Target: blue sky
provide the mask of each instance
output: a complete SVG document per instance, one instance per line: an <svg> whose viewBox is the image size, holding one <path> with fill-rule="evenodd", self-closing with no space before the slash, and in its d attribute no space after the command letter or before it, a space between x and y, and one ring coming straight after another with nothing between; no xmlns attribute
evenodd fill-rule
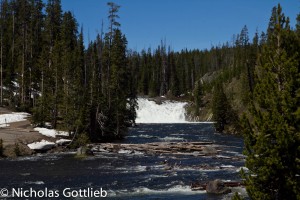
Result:
<svg viewBox="0 0 300 200"><path fill-rule="evenodd" d="M178 51L185 48L190 49L202 49L209 48L213 45L221 44L231 40L232 36L240 32L244 25L247 25L251 39L257 28L259 32L266 30L273 7L280 3L286 16L290 16L292 28L296 22L295 18L300 11L300 0L196 0L114 0L114 2L121 6L119 14L122 32L126 35L128 42L128 48L139 51L142 49L155 48L159 45L161 40L166 40L173 50ZM86 45L89 39L94 40L97 34L101 29L101 22L104 21L104 30L107 31L108 24L107 19L108 11L107 2L110 0L61 0L63 11L70 10L75 16L80 26L83 26L85 41Z"/></svg>

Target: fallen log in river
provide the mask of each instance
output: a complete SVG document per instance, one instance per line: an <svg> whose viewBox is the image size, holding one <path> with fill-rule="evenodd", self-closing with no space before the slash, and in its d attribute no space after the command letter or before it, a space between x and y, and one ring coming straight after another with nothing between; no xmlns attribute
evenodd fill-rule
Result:
<svg viewBox="0 0 300 200"><path fill-rule="evenodd" d="M90 146L94 152L114 152L127 151L127 153L131 153L140 152L151 154L167 154L186 155L199 156L212 155L216 154L220 151L214 143L210 142L153 142L155 143L137 144L125 144L109 143L93 144Z"/></svg>

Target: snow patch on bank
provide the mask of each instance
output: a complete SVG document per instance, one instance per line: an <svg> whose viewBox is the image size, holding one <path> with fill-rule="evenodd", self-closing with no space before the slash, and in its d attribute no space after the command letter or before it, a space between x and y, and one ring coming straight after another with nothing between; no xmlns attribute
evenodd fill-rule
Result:
<svg viewBox="0 0 300 200"><path fill-rule="evenodd" d="M70 133L63 131L58 131L54 129L50 129L37 127L35 128L34 129L34 130L39 132L41 134L48 137L52 137L55 138L57 136L67 136L68 138L69 134Z"/></svg>
<svg viewBox="0 0 300 200"><path fill-rule="evenodd" d="M0 115L0 123L1 127L6 127L7 125L7 123L11 123L16 122L23 121L27 120L25 119L30 116L30 114L23 112L20 112L16 113L4 114Z"/></svg>
<svg viewBox="0 0 300 200"><path fill-rule="evenodd" d="M59 145L63 145L68 144L73 140L67 139L60 139L55 142L55 143Z"/></svg>
<svg viewBox="0 0 300 200"><path fill-rule="evenodd" d="M36 142L29 144L27 144L28 147L33 150L48 150L54 147L55 145L55 143L54 142L50 142L45 140L41 140L40 142Z"/></svg>
<svg viewBox="0 0 300 200"><path fill-rule="evenodd" d="M7 124L0 124L0 128L9 127L11 125Z"/></svg>

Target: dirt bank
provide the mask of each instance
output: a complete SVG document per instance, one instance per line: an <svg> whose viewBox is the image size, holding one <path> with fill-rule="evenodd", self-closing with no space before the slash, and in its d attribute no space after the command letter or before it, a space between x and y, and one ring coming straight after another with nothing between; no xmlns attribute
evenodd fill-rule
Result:
<svg viewBox="0 0 300 200"><path fill-rule="evenodd" d="M30 155L34 152L32 150L28 148L27 144L35 142L40 141L43 139L50 141L54 140L53 139L42 135L38 132L33 130L33 128L29 120L25 120L19 122L9 123L7 127L1 127L0 130L0 137L3 141L3 145L4 149L3 153L4 157L13 157L26 155ZM0 107L0 115L3 114L7 114L12 112L8 110Z"/></svg>

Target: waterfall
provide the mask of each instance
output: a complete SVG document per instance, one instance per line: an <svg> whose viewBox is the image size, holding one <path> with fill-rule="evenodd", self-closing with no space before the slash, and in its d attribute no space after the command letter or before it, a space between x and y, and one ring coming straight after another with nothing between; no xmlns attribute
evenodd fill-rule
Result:
<svg viewBox="0 0 300 200"><path fill-rule="evenodd" d="M185 108L184 108L187 103L185 102L177 102L167 101L169 100L163 101L160 105L154 102L144 98L138 98L138 105L136 123L187 123L189 122L185 120Z"/></svg>

